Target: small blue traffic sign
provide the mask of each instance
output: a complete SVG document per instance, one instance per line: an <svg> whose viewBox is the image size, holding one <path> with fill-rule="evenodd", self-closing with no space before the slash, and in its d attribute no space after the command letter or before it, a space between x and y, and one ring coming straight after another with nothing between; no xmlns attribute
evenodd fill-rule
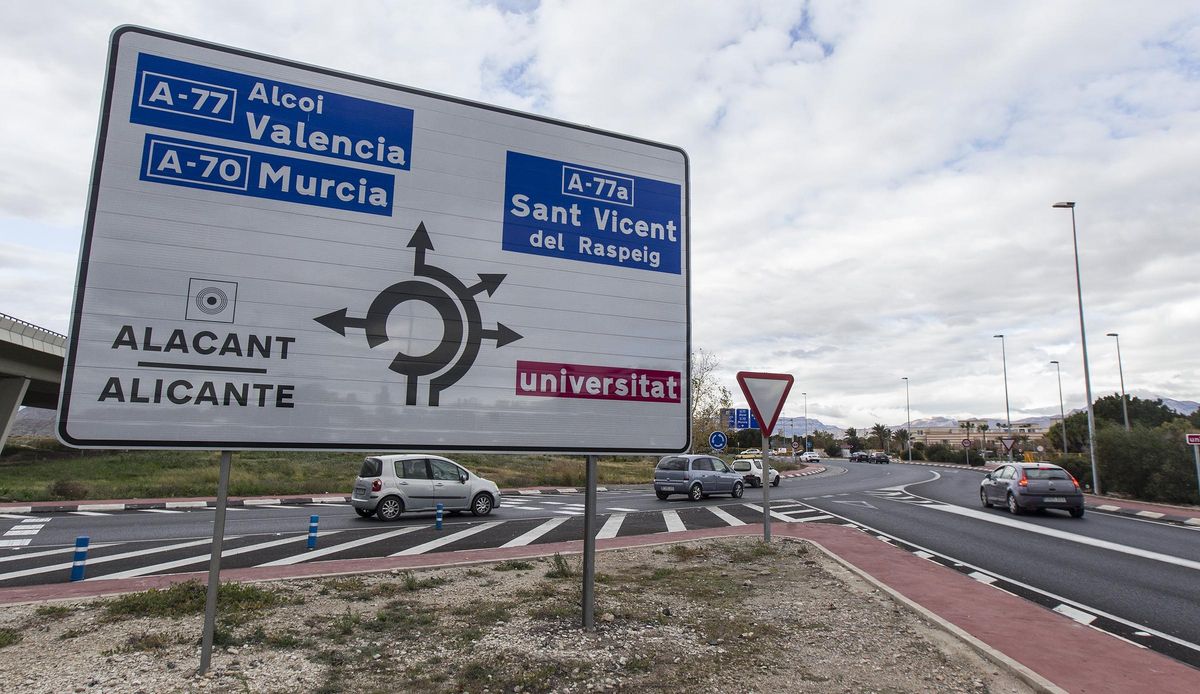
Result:
<svg viewBox="0 0 1200 694"><path fill-rule="evenodd" d="M709 440L710 447L715 450L721 450L725 448L727 444L727 437L723 432L715 431L710 435Z"/></svg>

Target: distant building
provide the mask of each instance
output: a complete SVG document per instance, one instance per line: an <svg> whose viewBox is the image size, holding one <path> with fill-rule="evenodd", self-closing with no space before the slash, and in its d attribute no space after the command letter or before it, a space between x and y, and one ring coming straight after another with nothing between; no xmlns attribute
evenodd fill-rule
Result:
<svg viewBox="0 0 1200 694"><path fill-rule="evenodd" d="M975 449L1002 450L999 439L1009 436L1019 438L1034 445L1046 436L1049 428L1061 418L1055 417L1046 425L1035 422L1013 422L1011 431L1006 431L1005 422L989 418L973 418L961 420L972 423L972 427L969 431L962 426L952 427L914 427L912 431L912 440L926 445L941 444L960 446L963 440L969 438L973 440ZM988 429L981 432L978 427L982 424L987 425Z"/></svg>

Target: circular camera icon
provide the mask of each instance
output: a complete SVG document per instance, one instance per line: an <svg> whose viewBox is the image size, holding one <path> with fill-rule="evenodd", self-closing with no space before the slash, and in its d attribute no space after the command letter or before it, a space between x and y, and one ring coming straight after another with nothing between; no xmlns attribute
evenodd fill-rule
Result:
<svg viewBox="0 0 1200 694"><path fill-rule="evenodd" d="M205 313L211 315L219 314L227 308L229 302L227 294L219 288L215 287L207 287L197 292L195 299L196 308Z"/></svg>

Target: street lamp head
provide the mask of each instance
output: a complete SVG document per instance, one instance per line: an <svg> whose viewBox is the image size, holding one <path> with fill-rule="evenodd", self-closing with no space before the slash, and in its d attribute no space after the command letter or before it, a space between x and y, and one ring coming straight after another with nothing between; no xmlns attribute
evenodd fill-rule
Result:
<svg viewBox="0 0 1200 694"><path fill-rule="evenodd" d="M1118 337L1118 333L1107 333L1106 336L1115 337L1113 338Z"/></svg>
<svg viewBox="0 0 1200 694"><path fill-rule="evenodd" d="M1048 363L1055 364L1059 364L1059 361L1057 360L1052 360Z"/></svg>
<svg viewBox="0 0 1200 694"><path fill-rule="evenodd" d="M1004 335L1002 334L997 334L992 337L996 338L1004 338Z"/></svg>
<svg viewBox="0 0 1200 694"><path fill-rule="evenodd" d="M1074 208L1076 203L1072 201L1067 202L1057 202L1052 205L1053 208Z"/></svg>
<svg viewBox="0 0 1200 694"><path fill-rule="evenodd" d="M901 377L901 380L905 380L906 381L910 379L907 377Z"/></svg>

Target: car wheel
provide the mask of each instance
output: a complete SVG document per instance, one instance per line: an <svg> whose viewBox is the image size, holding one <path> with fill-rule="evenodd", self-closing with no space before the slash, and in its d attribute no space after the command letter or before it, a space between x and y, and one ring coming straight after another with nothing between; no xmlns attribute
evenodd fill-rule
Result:
<svg viewBox="0 0 1200 694"><path fill-rule="evenodd" d="M371 517L376 512L372 509L364 509L355 507L355 511L360 517L367 518Z"/></svg>
<svg viewBox="0 0 1200 694"><path fill-rule="evenodd" d="M1021 515L1022 511L1017 502L1014 496L1010 491L1007 496L1007 506L1010 513L1014 515Z"/></svg>
<svg viewBox="0 0 1200 694"><path fill-rule="evenodd" d="M991 508L993 505L988 499L985 491L981 488L979 494L981 505L986 508Z"/></svg>
<svg viewBox="0 0 1200 694"><path fill-rule="evenodd" d="M781 476L777 476L771 481L771 486L776 487L778 487L781 481Z"/></svg>
<svg viewBox="0 0 1200 694"><path fill-rule="evenodd" d="M689 490L688 496L690 501L698 501L705 497L700 484L694 484Z"/></svg>
<svg viewBox="0 0 1200 694"><path fill-rule="evenodd" d="M1072 518L1083 518L1085 509L1082 507L1080 507L1076 509L1070 509L1069 512Z"/></svg>
<svg viewBox="0 0 1200 694"><path fill-rule="evenodd" d="M404 505L401 499L395 496L388 496L381 500L378 505L376 511L378 518L382 521L389 522L394 521L400 517L404 509Z"/></svg>
<svg viewBox="0 0 1200 694"><path fill-rule="evenodd" d="M669 493L661 491L656 491L656 495L659 500L667 500L669 496Z"/></svg>
<svg viewBox="0 0 1200 694"><path fill-rule="evenodd" d="M731 497L736 499L742 497L744 492L744 486L741 482L737 482L734 486L731 493Z"/></svg>
<svg viewBox="0 0 1200 694"><path fill-rule="evenodd" d="M475 496L471 505L471 510L474 516L486 516L492 511L493 505L492 497L486 493L480 493Z"/></svg>

